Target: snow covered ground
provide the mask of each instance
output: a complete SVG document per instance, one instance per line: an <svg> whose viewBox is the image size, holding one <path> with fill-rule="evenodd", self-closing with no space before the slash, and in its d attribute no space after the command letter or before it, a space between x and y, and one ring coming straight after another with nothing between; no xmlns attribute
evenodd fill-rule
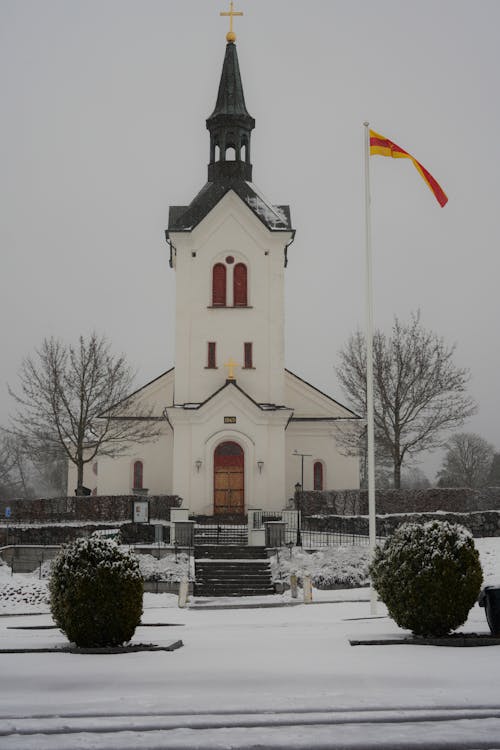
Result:
<svg viewBox="0 0 500 750"><path fill-rule="evenodd" d="M173 652L90 655L42 653L0 654L0 750L44 750L160 748L406 748L500 748L500 647L458 648L415 646L350 646L348 638L402 634L379 604L378 618L370 617L367 588L341 591L314 591L314 604L290 606L289 594L264 599L284 606L234 609L203 606L200 599L191 609L178 610L176 597L166 594L145 596L144 625L137 629L134 642L166 644L182 638L185 647ZM41 605L19 602L0 618L0 649L63 646L66 638L56 629L16 629L52 624L49 614L27 615ZM487 582L500 579L500 539L477 540ZM483 610L475 606L463 631L488 632ZM40 587L46 583L15 574L12 581L28 587L30 580ZM245 605L243 600L230 599L231 605Z"/></svg>

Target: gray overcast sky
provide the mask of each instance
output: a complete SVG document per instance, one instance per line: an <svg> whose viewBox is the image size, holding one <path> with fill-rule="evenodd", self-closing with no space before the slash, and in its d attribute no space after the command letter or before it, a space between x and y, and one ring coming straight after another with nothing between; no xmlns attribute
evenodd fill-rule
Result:
<svg viewBox="0 0 500 750"><path fill-rule="evenodd" d="M364 226L363 203L363 120L410 152L440 181L450 200L442 210L410 162L372 157L375 324L388 330L394 313L403 319L421 307L423 323L457 345L456 362L472 370L471 392L480 404L479 414L466 425L500 447L498 379L500 355L496 329L499 316L499 99L498 94L500 3L496 0L300 0L239 0L235 5L246 17L234 19L247 108L257 120L251 147L255 182L273 203L289 203L297 234L287 271L286 366L342 401L333 369L338 349L364 319L363 282ZM205 182L209 139L204 123L215 102L225 44L227 1L213 0L0 0L0 206L2 366L0 373L0 423L5 423L11 405L5 383L15 386L19 364L48 335L72 341L95 328L138 368L138 383L148 382L173 364L174 273L168 266L168 249L164 241L169 205L188 203ZM437 469L436 457L425 468Z"/></svg>

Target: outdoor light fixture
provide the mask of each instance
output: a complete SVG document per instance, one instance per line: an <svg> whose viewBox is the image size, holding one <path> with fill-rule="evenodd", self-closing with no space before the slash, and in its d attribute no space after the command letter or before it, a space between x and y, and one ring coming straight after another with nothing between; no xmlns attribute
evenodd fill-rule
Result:
<svg viewBox="0 0 500 750"><path fill-rule="evenodd" d="M202 465L202 461L199 459L195 461L195 463L196 471L199 472Z"/></svg>
<svg viewBox="0 0 500 750"><path fill-rule="evenodd" d="M258 469L260 474L261 472L262 474L262 470L264 465L264 461L262 460L258 460L257 463Z"/></svg>

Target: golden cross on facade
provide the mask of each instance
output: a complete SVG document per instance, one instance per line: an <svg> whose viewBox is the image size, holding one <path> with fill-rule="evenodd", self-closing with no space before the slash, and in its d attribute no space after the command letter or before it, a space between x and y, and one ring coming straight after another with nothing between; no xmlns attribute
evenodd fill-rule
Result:
<svg viewBox="0 0 500 750"><path fill-rule="evenodd" d="M230 2L230 8L229 12L220 12L220 16L230 16L230 29L226 36L227 42L234 43L236 39L236 35L233 30L233 16L243 16L243 12L234 11L234 4L232 0Z"/></svg>
<svg viewBox="0 0 500 750"><path fill-rule="evenodd" d="M235 363L231 357L228 362L223 365L228 368L228 374L227 379L230 380L234 380L236 379L234 375L234 368L239 366L236 362Z"/></svg>

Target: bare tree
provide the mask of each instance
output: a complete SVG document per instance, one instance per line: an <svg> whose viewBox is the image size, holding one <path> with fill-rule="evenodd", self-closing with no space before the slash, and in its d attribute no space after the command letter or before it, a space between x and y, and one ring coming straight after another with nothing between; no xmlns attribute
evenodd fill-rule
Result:
<svg viewBox="0 0 500 750"><path fill-rule="evenodd" d="M488 480L488 485L498 487L500 486L500 453L496 452L493 457L489 475Z"/></svg>
<svg viewBox="0 0 500 750"><path fill-rule="evenodd" d="M494 447L476 433L459 433L452 436L446 444L447 452L443 460L442 466L438 474L438 486L453 486L477 488L488 485L494 454Z"/></svg>
<svg viewBox="0 0 500 750"><path fill-rule="evenodd" d="M67 345L54 338L44 340L36 355L23 360L19 374L19 392L9 389L17 404L18 410L12 421L12 431L23 443L34 461L41 458L58 459L62 453L77 467L77 494L83 494L83 467L98 455L115 456L127 450L131 444L149 442L160 436L162 416L154 416L150 408L141 403L137 394L128 395L132 389L133 374L124 357L112 355L107 340L94 333L88 339L80 338L77 346Z"/></svg>
<svg viewBox="0 0 500 750"><path fill-rule="evenodd" d="M428 478L422 470L418 467L410 467L402 472L401 483L402 488L407 489L426 489L431 487L431 484Z"/></svg>
<svg viewBox="0 0 500 750"><path fill-rule="evenodd" d="M15 435L9 434L5 429L0 429L0 480L1 494L4 496L14 496L24 498L31 498L35 495L31 481L29 461L28 460L20 440Z"/></svg>
<svg viewBox="0 0 500 750"><path fill-rule="evenodd" d="M0 497L3 498L10 494L12 486L12 472L15 462L7 435L2 431L0 434Z"/></svg>
<svg viewBox="0 0 500 750"><path fill-rule="evenodd" d="M395 317L391 337L377 330L373 342L374 391L374 421L376 441L381 452L388 452L391 456L395 488L401 487L401 469L403 462L422 452L443 445L445 431L461 425L465 419L476 411L475 403L465 392L470 377L467 370L455 366L453 362L454 346L448 348L442 338L422 327L419 312L412 315L409 323L402 323ZM363 334L357 331L339 353L340 364L336 371L343 390L358 414L366 415L366 346Z"/></svg>

